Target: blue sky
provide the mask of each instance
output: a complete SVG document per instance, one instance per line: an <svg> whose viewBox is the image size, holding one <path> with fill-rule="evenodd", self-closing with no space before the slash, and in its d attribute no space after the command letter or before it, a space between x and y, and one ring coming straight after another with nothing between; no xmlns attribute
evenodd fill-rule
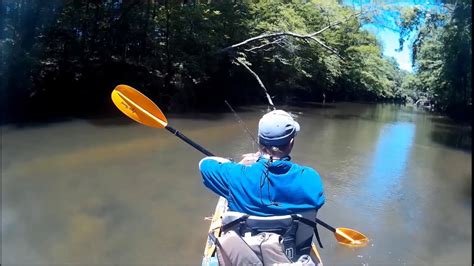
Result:
<svg viewBox="0 0 474 266"><path fill-rule="evenodd" d="M383 53L385 56L394 57L399 65L400 69L406 70L412 72L412 66L410 49L408 46L409 41L404 43L403 50L399 51L395 49L399 49L399 33L394 31L390 29L378 27L372 24L369 24L362 27L375 34L379 40L382 44L383 48Z"/></svg>
<svg viewBox="0 0 474 266"><path fill-rule="evenodd" d="M397 7L409 7L413 6L434 7L439 7L441 4L440 0L427 0L421 1L417 0L391 1L346 0L343 0L343 4L359 10L362 6L365 9L371 8L376 10L378 6L384 5L386 7L394 6L393 12L389 10L384 11L381 15L376 17L373 22L363 25L363 28L375 34L383 47L383 53L385 56L394 57L398 63L400 68L401 69L413 72L410 47L411 41L406 42L405 43L402 50L398 52L399 44L399 29L394 20L394 18L398 18L398 12L395 11ZM412 41L415 35L413 32L410 36Z"/></svg>

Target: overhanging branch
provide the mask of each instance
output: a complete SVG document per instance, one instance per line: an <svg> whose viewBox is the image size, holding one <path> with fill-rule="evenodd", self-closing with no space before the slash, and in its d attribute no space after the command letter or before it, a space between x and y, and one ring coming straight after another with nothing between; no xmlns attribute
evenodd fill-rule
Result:
<svg viewBox="0 0 474 266"><path fill-rule="evenodd" d="M252 51L257 50L270 45L278 43L284 39L287 36L295 38L302 39L306 41L311 40L315 41L324 48L337 56L344 61L343 57L339 55L335 49L325 44L319 39L315 37L315 36L320 34L329 29L345 22L352 17L361 15L361 12L352 15L348 17L343 20L330 24L323 28L318 31L308 34L300 34L289 31L285 32L267 33L262 34L248 39L241 42L224 48L219 51L224 52L236 49L242 46L259 41L266 39L272 41L250 48L244 50L247 51ZM275 40L273 39L278 38Z"/></svg>
<svg viewBox="0 0 474 266"><path fill-rule="evenodd" d="M279 33L264 34L248 39L240 43L232 45L221 50L221 52L223 52L231 50L252 42L263 39L267 39L272 38L284 36L290 36L298 39L302 39L306 41L310 39L315 41L326 49L332 53L333 53L341 59L344 60L344 58L338 54L336 50L323 43L322 41L315 37L316 33L308 34L300 34L292 32L277 32ZM277 42L273 41L268 44L273 44ZM256 50L251 48L247 50ZM261 45L263 47L267 45Z"/></svg>
<svg viewBox="0 0 474 266"><path fill-rule="evenodd" d="M266 95L267 99L269 103L273 108L275 110L276 108L266 88L263 83L259 77L254 71L249 68L245 62L241 61L241 59L237 58L236 59L237 63L238 63L241 65L254 76L257 80L259 84L263 89Z"/></svg>
<svg viewBox="0 0 474 266"><path fill-rule="evenodd" d="M287 37L291 37L301 39L309 44L311 40L314 41L320 45L325 49L336 55L338 57L344 62L345 60L335 49L327 45L318 38L316 36L320 34L328 29L347 21L352 17L360 15L363 12L359 12L352 15L346 18L342 21L338 21L332 24L330 24L316 32L308 34L299 34L294 32L286 31L288 32L265 33L245 40L239 43L223 48L218 52L227 52L234 51L243 46L256 42L260 42L260 44L256 46L244 49L245 52L253 52L271 45L278 44L284 41ZM258 82L260 86L264 91L269 104L275 109L276 109L270 96L265 86L257 74L244 62L238 57L234 55L235 61L242 66L255 77ZM265 40L266 42L262 41Z"/></svg>

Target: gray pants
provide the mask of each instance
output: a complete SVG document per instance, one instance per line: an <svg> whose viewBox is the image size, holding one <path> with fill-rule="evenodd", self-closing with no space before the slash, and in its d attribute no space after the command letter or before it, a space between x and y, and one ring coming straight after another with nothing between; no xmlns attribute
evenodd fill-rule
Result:
<svg viewBox="0 0 474 266"><path fill-rule="evenodd" d="M218 238L219 244L217 250L219 265L273 265L315 265L310 256L306 255L301 256L296 262L291 262L287 257L286 252L293 252L290 250L284 250L282 242L282 238L279 234L271 233L262 233L252 236L248 235L248 236L241 237L234 231L230 230Z"/></svg>

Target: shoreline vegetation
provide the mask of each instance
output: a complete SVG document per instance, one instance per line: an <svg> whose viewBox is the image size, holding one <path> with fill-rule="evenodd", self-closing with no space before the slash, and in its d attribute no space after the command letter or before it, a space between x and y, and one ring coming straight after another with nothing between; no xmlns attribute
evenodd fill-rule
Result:
<svg viewBox="0 0 474 266"><path fill-rule="evenodd" d="M117 114L110 101L110 93L117 84L127 84L143 92L165 111L174 113L198 111L209 112L228 111L223 103L227 99L234 107L263 104L273 101L277 106L304 101L327 103L343 101L358 102L389 102L416 106L445 114L460 122L471 122L472 97L471 92L471 45L472 21L471 1L444 1L442 13L419 7L399 9L400 45L410 39L410 32L416 31L412 48L415 74L400 70L395 60L382 56L382 47L373 34L361 28L363 24L372 20L387 6L381 5L377 12L369 10L355 10L336 1L311 0L306 2L277 0L243 1L195 1L147 0L123 1L5 0L0 5L0 83L2 124L52 121L66 117L97 117Z"/></svg>

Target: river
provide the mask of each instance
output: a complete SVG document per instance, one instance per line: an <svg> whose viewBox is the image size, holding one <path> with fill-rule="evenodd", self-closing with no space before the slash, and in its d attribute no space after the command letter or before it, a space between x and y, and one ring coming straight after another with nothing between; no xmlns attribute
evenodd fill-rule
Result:
<svg viewBox="0 0 474 266"><path fill-rule="evenodd" d="M114 119L72 120L49 124L24 127L4 126L2 132L2 265L66 265L199 265L209 224L205 217L212 215L218 197L203 187L197 167L201 154L165 130L145 127L123 116ZM292 155L294 161L313 167L322 175L327 200L319 213L319 218L335 227L346 227L358 230L368 236L370 241L366 247L355 249L337 244L333 235L323 228L319 229L324 247L320 252L326 265L472 265L472 174L471 129L454 124L444 117L394 105L340 103L327 105L315 104L286 108L296 114L301 127ZM231 113L219 114L168 115L169 124L214 153L239 160L240 154L255 151L255 146ZM254 134L260 116L266 111L266 107L248 107L237 112Z"/></svg>

